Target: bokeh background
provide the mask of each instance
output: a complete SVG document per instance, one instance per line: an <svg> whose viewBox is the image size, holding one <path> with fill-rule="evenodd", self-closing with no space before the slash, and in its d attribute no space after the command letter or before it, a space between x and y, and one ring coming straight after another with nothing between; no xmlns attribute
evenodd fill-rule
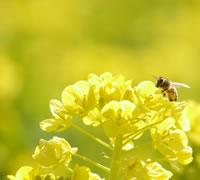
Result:
<svg viewBox="0 0 200 180"><path fill-rule="evenodd" d="M31 157L40 138L50 139L54 135L64 137L74 146L79 146L79 152L107 165L108 161L101 157L100 153L105 150L84 136L80 139L80 135L77 131L70 128L69 131L60 134L43 132L39 127L39 122L51 116L49 109L49 100L53 98L60 99L61 92L66 86L79 80L86 79L89 73L99 74L109 71L115 75L124 74L127 79L132 79L134 85L144 80L153 80L152 75L166 77L174 81L186 83L192 87L191 89L179 89L179 100L190 100L200 101L199 91L200 43L200 0L170 0L166 1L154 0L83 0L0 0L0 117L0 179L5 179L6 174L15 174L18 168L24 165L35 165ZM200 167L198 163L194 161L183 173L175 173L173 179L195 179L200 175L198 171ZM94 130L87 127L88 131L94 132L101 137L102 128ZM92 170L104 177L104 173L92 167ZM200 151L198 142L195 146L196 152ZM59 168L55 173L63 173L63 169ZM82 125L81 121L77 118L77 124Z"/></svg>

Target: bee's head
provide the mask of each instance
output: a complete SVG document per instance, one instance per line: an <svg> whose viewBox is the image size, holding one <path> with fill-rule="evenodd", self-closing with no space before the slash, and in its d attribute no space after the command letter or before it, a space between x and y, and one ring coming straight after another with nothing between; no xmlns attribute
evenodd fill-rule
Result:
<svg viewBox="0 0 200 180"><path fill-rule="evenodd" d="M166 79L162 77L158 77L157 80L155 87L156 86L157 87L161 87L162 85L165 80Z"/></svg>

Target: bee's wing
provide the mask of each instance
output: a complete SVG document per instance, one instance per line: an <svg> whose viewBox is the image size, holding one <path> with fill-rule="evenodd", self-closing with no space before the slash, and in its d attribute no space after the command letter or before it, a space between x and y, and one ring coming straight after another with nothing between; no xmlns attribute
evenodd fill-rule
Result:
<svg viewBox="0 0 200 180"><path fill-rule="evenodd" d="M189 88L191 87L183 83L181 83L173 82L173 85L177 88L183 87L188 88Z"/></svg>

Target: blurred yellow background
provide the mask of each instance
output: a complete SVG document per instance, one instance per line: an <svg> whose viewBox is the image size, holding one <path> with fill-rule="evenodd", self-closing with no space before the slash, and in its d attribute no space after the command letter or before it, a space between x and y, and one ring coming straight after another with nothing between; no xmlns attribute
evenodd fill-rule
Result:
<svg viewBox="0 0 200 180"><path fill-rule="evenodd" d="M61 92L66 86L79 80L86 79L89 73L99 74L109 71L115 75L124 74L127 79L133 79L133 86L144 80L154 80L152 75L166 77L174 81L186 83L193 88L189 89L179 89L179 100L193 99L200 102L199 90L200 44L200 0L171 0L167 1L153 0L127 0L123 1L113 0L87 0L83 1L79 0L0 0L0 111L1 115L0 136L0 179L4 179L6 174L15 174L18 168L24 165L30 165L34 164L31 156L41 137L49 139L54 135L65 137L74 146L79 146L80 152L100 162L107 163L100 155L103 150L94 143L90 143L86 137L80 142L78 133L74 130L70 129L66 132L59 134L42 132L39 127L39 122L49 117L50 113L48 104L50 99L55 98L60 99ZM184 175L185 179L197 178L198 174L193 173L193 177ZM183 179L183 174L177 174L172 179ZM101 128L97 133L101 137ZM96 170L101 176L105 174ZM83 125L77 120L80 125Z"/></svg>

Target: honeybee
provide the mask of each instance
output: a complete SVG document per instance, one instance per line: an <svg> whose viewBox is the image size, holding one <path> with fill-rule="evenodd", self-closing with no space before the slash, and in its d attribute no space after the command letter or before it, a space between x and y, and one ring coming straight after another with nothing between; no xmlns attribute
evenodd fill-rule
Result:
<svg viewBox="0 0 200 180"><path fill-rule="evenodd" d="M183 83L181 83L173 82L165 78L161 77L157 77L153 76L157 81L155 85L156 87L160 88L164 96L166 96L166 94L167 94L169 101L177 101L178 97L177 89L175 89L181 87L190 88L189 86Z"/></svg>

